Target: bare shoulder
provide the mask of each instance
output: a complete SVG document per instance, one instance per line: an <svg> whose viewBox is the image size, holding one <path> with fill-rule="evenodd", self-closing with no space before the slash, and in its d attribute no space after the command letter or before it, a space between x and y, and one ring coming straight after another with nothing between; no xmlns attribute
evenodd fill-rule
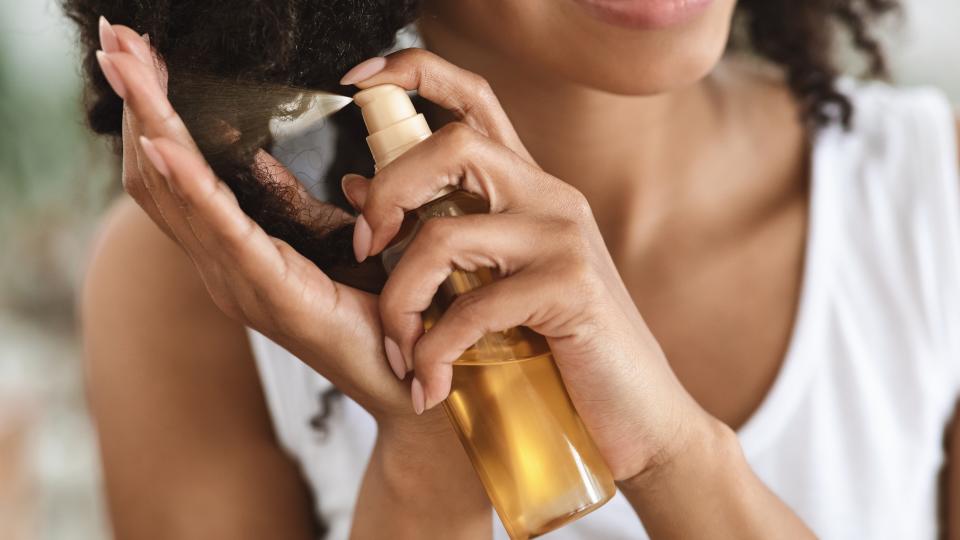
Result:
<svg viewBox="0 0 960 540"><path fill-rule="evenodd" d="M82 320L95 324L131 322L125 319L129 315L142 316L141 323L162 319L168 331L176 331L179 326L189 327L197 319L215 315L207 308L213 305L202 296L203 285L187 257L173 241L166 237L131 199L124 197L115 202L105 214L92 249L80 301ZM136 338L162 333L144 324L121 324L113 337L122 339L121 335Z"/></svg>
<svg viewBox="0 0 960 540"><path fill-rule="evenodd" d="M308 498L297 471L276 445L244 329L221 313L213 303L188 257L126 196L108 211L92 251L80 300L89 402L97 425L112 522L117 538L210 538L306 537L311 526ZM202 519L194 510L203 507Z"/></svg>

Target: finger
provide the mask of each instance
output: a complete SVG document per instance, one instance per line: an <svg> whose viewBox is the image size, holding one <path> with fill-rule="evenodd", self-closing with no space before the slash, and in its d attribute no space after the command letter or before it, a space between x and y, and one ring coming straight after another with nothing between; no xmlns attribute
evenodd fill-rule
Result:
<svg viewBox="0 0 960 540"><path fill-rule="evenodd" d="M156 65L158 62L154 52L144 37L125 25L113 25L110 27L117 39L118 50L132 54L142 63L146 65ZM116 51L108 50L104 45L103 50L108 53Z"/></svg>
<svg viewBox="0 0 960 540"><path fill-rule="evenodd" d="M141 61L144 51L140 48L138 56L128 52L99 53L98 58L112 85L124 99L124 110L137 157L138 175L134 183L139 182L146 186L159 214L177 240L198 263L206 257L204 246L191 222L190 216L179 197L172 192L166 179L145 158L139 146L139 136L161 133L195 149L193 141L179 117L172 109L159 82L164 72L158 69L159 62L146 64ZM133 50L132 39L142 40L138 35L135 39L127 29L120 28L117 33L121 46ZM155 126L149 130L150 121ZM157 118L164 118L158 125Z"/></svg>
<svg viewBox="0 0 960 540"><path fill-rule="evenodd" d="M159 210L153 196L148 189L140 172L141 166L138 146L136 142L140 134L131 125L131 114L124 105L121 124L122 156L122 182L124 189L144 210L148 215L168 237L176 241L178 240ZM122 43L117 31L119 27L115 28L102 16L99 21L99 37L102 50L109 53L125 50L143 56L143 50L132 50L128 42ZM145 49L146 44L139 40Z"/></svg>
<svg viewBox="0 0 960 540"><path fill-rule="evenodd" d="M453 291L447 291L448 287L454 287L459 294L492 282L494 276L512 275L539 258L546 256L542 249L547 246L539 240L545 237L558 238L555 225L548 221L536 221L519 214L484 214L450 218L435 218L426 222L416 235L391 273L380 295L379 302L381 319L385 333L398 345L408 369L412 368L413 348L424 329L421 313L426 311L438 294L449 297ZM452 279L450 285L440 287L448 279ZM555 246L558 242L551 242L548 246Z"/></svg>
<svg viewBox="0 0 960 540"><path fill-rule="evenodd" d="M147 188L141 176L136 138L128 123L128 116L125 111L122 118L122 172L121 177L124 190L148 215L155 224L170 238L176 242L180 241L173 232L160 211L150 192Z"/></svg>
<svg viewBox="0 0 960 540"><path fill-rule="evenodd" d="M321 233L335 229L354 220L353 216L337 206L315 198L295 175L266 150L260 149L256 152L254 159L254 169L257 180L263 184L272 186L277 191L281 192L290 203L294 214L302 219L308 226Z"/></svg>
<svg viewBox="0 0 960 540"><path fill-rule="evenodd" d="M370 181L362 175L352 174L347 174L341 180L341 187L346 199L357 212L362 209L365 203L367 194L369 190Z"/></svg>
<svg viewBox="0 0 960 540"><path fill-rule="evenodd" d="M467 350L488 334L525 326L535 328L539 322L555 316L553 305L557 298L563 297L564 291L546 276L534 271L499 280L459 296L433 326L416 343L413 356L416 378L422 385L425 409L431 408L445 399L449 395L453 364Z"/></svg>
<svg viewBox="0 0 960 540"><path fill-rule="evenodd" d="M170 103L162 84L164 71L155 65L144 64L133 54L127 52L99 53L104 72L113 71L115 80L108 79L115 91L123 98L139 121L144 134L149 138L157 138L161 137L172 140L183 146L197 148L195 143L182 119L177 114Z"/></svg>
<svg viewBox="0 0 960 540"><path fill-rule="evenodd" d="M486 80L476 74L458 67L434 54L422 49L412 48L396 52L384 58L373 58L359 65L345 75L340 84L355 84L362 89L385 83L395 84L409 90L417 90L421 96L454 113L458 119L515 152L531 164L535 162L520 140L516 132Z"/></svg>
<svg viewBox="0 0 960 540"><path fill-rule="evenodd" d="M268 287L283 279L286 269L284 261L272 239L251 219L240 208L231 191L217 178L197 151L181 146L170 139L145 140L146 154L154 160L153 164L178 192L185 207L194 218L194 227L203 228L203 236L218 247L208 250L220 258L221 265L236 266L247 279L260 286Z"/></svg>
<svg viewBox="0 0 960 540"><path fill-rule="evenodd" d="M495 143L464 124L452 122L404 154L379 172L371 183L361 213L371 232L369 246L361 237L356 237L355 249L365 257L380 252L398 232L406 211L415 209L434 199L442 190L456 187L479 196L489 204L475 211L495 213L522 207L524 202L534 198L548 178L542 171L524 161L501 145Z"/></svg>

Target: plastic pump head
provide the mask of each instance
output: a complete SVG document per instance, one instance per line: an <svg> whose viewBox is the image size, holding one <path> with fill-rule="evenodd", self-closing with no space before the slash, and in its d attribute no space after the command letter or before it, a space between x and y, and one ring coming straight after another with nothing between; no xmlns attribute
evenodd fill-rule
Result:
<svg viewBox="0 0 960 540"><path fill-rule="evenodd" d="M365 89L354 95L354 102L361 107L363 118L369 134L366 140L373 156L378 170L382 168L413 146L431 135L431 131L423 115L416 111L410 98L402 87L390 84L384 84Z"/></svg>

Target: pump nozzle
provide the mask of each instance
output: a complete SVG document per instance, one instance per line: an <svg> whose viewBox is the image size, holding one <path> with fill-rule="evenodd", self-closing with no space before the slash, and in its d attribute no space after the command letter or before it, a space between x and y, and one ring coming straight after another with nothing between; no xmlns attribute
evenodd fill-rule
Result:
<svg viewBox="0 0 960 540"><path fill-rule="evenodd" d="M354 95L354 102L361 107L363 118L369 134L366 140L373 156L378 170L410 148L430 135L431 131L423 115L418 114L405 90L397 85L385 84L363 90Z"/></svg>

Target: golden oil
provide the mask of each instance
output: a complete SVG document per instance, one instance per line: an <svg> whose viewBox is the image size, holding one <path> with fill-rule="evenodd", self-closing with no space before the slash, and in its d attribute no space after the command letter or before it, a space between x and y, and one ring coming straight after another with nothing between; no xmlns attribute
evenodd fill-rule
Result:
<svg viewBox="0 0 960 540"><path fill-rule="evenodd" d="M452 390L444 406L508 534L515 539L535 537L573 521L604 504L614 493L613 479L570 401L550 352L526 359L498 362L460 362L454 365Z"/></svg>
<svg viewBox="0 0 960 540"><path fill-rule="evenodd" d="M615 493L613 477L572 404L545 339L529 329L520 327L485 335L454 363L451 393L443 405L508 534L515 540L536 537L581 517L607 502ZM369 88L354 96L370 133L367 140L379 170L431 134L422 114L417 114L403 89L390 84ZM406 214L401 230L381 256L387 272L391 272L421 225L429 219L489 212L487 201L473 195L449 189L430 202ZM489 268L472 272L456 270L442 283L430 307L423 313L424 327L427 332L458 296L495 280Z"/></svg>
<svg viewBox="0 0 960 540"><path fill-rule="evenodd" d="M612 497L615 491L613 478L570 400L545 339L527 328L519 327L505 331L487 334L454 363L451 394L443 404L508 534L514 539L532 538L564 525L599 507ZM393 245L384 252L384 263L390 272L421 224L432 217L462 215L486 210L485 201L461 191L454 191L410 213ZM424 327L428 331L457 296L494 280L488 268L476 272L454 271L440 288L431 306L424 314Z"/></svg>

